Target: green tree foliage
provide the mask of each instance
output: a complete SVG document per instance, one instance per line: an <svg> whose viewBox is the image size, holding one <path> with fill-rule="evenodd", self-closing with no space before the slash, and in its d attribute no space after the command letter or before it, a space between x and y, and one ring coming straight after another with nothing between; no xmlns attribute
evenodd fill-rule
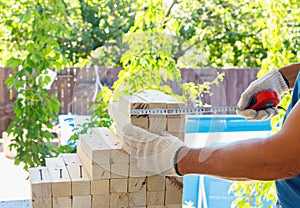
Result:
<svg viewBox="0 0 300 208"><path fill-rule="evenodd" d="M172 48L174 39L172 37L166 36L161 33L147 32L124 36L123 42L130 46L121 58L121 62L124 69L120 72L118 80L114 83L115 95L122 94L132 94L141 90L142 89L160 89L170 94L172 93L172 89L168 85L164 85L163 82L167 82L169 80L173 81L175 80L180 81L180 70L176 67L176 63L173 57Z"/></svg>
<svg viewBox="0 0 300 208"><path fill-rule="evenodd" d="M51 80L47 73L47 68L59 70L63 66L67 65L68 61L62 52L57 38L68 36L68 31L61 23L66 17L64 6L61 2L55 1L51 1L43 5L38 2L34 3L28 2L22 5L22 2L5 6L11 6L11 17L6 22L6 27L10 29L10 36L11 46L18 50L17 54L13 54L6 64L7 67L16 68L13 74L6 81L7 86L10 88L14 87L19 94L14 104L15 118L8 128L8 133L14 134L14 143L11 145L17 150L18 154L15 160L16 165L24 161L26 171L30 167L37 165L44 165L45 157L50 156L49 146L45 143L50 142L53 136L47 129L52 127L51 121L55 120L59 111L60 104L56 97L49 95L48 91L45 87ZM39 75L45 74L44 77Z"/></svg>
<svg viewBox="0 0 300 208"><path fill-rule="evenodd" d="M64 53L75 63L85 58L94 50L106 44L110 40L114 40L123 36L123 34L127 33L133 24L137 9L134 5L135 1L131 0L103 1L97 1L93 0L87 1L81 0L75 1L61 1L64 3L68 17L67 26L72 32L69 37L59 40L62 46Z"/></svg>

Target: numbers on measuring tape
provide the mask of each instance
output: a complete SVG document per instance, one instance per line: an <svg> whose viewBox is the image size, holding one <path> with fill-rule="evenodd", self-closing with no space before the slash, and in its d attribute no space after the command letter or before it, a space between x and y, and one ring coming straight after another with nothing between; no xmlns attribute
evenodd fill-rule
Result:
<svg viewBox="0 0 300 208"><path fill-rule="evenodd" d="M217 107L206 107L186 108L173 108L159 109L161 108L155 109L132 109L131 111L131 115L137 115L135 116L144 115L183 115L181 114L188 115L194 115L208 113L212 113L223 112L234 111L238 110L238 107L236 106L221 106Z"/></svg>

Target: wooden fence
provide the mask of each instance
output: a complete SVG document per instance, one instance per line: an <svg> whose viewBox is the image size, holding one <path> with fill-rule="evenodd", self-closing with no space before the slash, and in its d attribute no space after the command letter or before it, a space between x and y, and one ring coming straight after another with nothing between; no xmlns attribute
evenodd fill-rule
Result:
<svg viewBox="0 0 300 208"><path fill-rule="evenodd" d="M16 96L16 92L12 90L8 90L5 84L4 83L6 79L7 78L8 78L11 72L11 70L6 70L2 68L0 68L0 135L2 135L2 132L5 131L5 130L14 117L13 110L13 102Z"/></svg>
<svg viewBox="0 0 300 208"><path fill-rule="evenodd" d="M69 68L67 69L63 69L58 75L51 88L50 93L55 94L61 103L60 114L74 113L83 115L91 104L86 101L91 101L96 92L95 89L97 78L95 68L86 68L80 70L76 68ZM240 95L253 80L255 80L258 69L181 69L181 71L183 82L190 82L201 83L213 80L218 72L225 72L225 80L218 86L212 86L211 92L212 90L213 95L209 97L203 97L204 102L214 105L236 105L239 99ZM16 92L13 90L8 90L4 82L12 73L13 71L9 69L0 68L0 133L6 130L7 127L14 117L13 108L13 103L16 97ZM117 79L120 68L108 68L98 67L99 77L100 84L111 87L116 79ZM171 86L175 91L179 89L177 84L172 82Z"/></svg>

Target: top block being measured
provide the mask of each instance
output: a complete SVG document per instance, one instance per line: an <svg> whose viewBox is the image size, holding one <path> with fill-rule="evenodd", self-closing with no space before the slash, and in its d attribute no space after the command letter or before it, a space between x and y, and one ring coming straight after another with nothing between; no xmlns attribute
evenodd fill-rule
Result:
<svg viewBox="0 0 300 208"><path fill-rule="evenodd" d="M119 110L128 115L130 115L131 108L132 109L145 109L149 108L149 104L144 100L136 96L129 96L122 95L119 99Z"/></svg>

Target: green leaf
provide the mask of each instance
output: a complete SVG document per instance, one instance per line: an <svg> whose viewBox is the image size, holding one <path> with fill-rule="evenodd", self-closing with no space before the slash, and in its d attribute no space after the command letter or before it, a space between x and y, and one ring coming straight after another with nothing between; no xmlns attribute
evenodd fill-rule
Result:
<svg viewBox="0 0 300 208"><path fill-rule="evenodd" d="M32 75L34 72L34 68L28 67L27 67L23 70L25 70L30 74L28 75Z"/></svg>
<svg viewBox="0 0 300 208"><path fill-rule="evenodd" d="M26 11L21 17L20 23L26 23L30 20L31 16L31 14L30 10L26 10Z"/></svg>
<svg viewBox="0 0 300 208"><path fill-rule="evenodd" d="M14 85L14 81L15 81L13 77L8 77L5 81L6 86L7 84L8 89L11 89Z"/></svg>
<svg viewBox="0 0 300 208"><path fill-rule="evenodd" d="M51 77L49 76L45 76L44 79L45 84L46 84L50 83L51 79Z"/></svg>
<svg viewBox="0 0 300 208"><path fill-rule="evenodd" d="M6 63L6 67L11 68L17 68L20 64L20 60L13 57L11 57Z"/></svg>

